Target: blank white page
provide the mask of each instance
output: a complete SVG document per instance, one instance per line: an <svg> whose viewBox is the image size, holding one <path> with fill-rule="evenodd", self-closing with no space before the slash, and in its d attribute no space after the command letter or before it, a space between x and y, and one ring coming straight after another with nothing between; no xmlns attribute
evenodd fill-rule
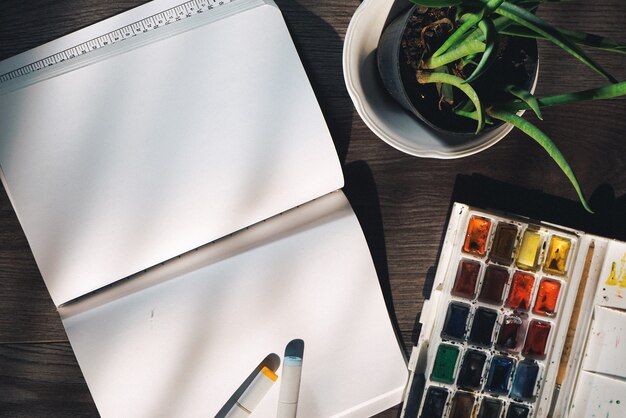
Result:
<svg viewBox="0 0 626 418"><path fill-rule="evenodd" d="M60 313L69 338L99 411L103 417L213 417L259 362L271 352L283 357L286 344L293 339L304 339L304 358L298 412L298 418L317 418L335 416L363 417L372 415L399 403L407 376L407 369L391 325L374 267L358 222L342 192L335 192L194 252L130 281L129 287L143 281L143 289L111 289L112 297L103 292L75 305L60 307ZM253 417L275 417L281 377L254 411Z"/></svg>
<svg viewBox="0 0 626 418"><path fill-rule="evenodd" d="M192 16L189 30L146 44L150 32L121 42L116 55L117 43L85 55L100 54L102 58L27 86L0 94L0 162L3 180L53 300L58 305L343 186L343 178L333 143L280 11L273 5L261 5L211 23L208 13ZM164 34L169 26L152 31ZM176 22L170 28L189 23ZM222 7L236 6L239 1Z"/></svg>

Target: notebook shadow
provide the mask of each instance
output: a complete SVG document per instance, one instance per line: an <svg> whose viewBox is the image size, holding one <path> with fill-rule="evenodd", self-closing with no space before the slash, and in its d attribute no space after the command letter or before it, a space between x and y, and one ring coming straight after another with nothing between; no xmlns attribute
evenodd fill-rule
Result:
<svg viewBox="0 0 626 418"><path fill-rule="evenodd" d="M389 314L396 338L404 353L407 352L399 326L393 302L392 288L390 283L384 232L378 193L372 172L365 161L355 161L347 164L344 168L345 185L343 189L359 221L369 248L378 277L387 310Z"/></svg>

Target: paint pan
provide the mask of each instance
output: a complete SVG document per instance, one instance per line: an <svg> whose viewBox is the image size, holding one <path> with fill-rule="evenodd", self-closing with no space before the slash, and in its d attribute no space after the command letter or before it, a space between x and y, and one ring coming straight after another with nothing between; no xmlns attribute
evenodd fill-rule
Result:
<svg viewBox="0 0 626 418"><path fill-rule="evenodd" d="M498 263L508 265L511 263L514 249L518 232L518 228L516 225L507 223L500 222L497 226L491 249L489 255L489 260Z"/></svg>
<svg viewBox="0 0 626 418"><path fill-rule="evenodd" d="M511 402L509 405L507 413L506 418L528 418L530 412L528 407L524 405Z"/></svg>
<svg viewBox="0 0 626 418"><path fill-rule="evenodd" d="M501 414L503 407L503 402L499 400L491 398L483 398L478 414L478 418L499 418Z"/></svg>
<svg viewBox="0 0 626 418"><path fill-rule="evenodd" d="M552 316L556 315L556 309L561 286L561 282L557 280L543 279L540 284L533 310L533 312L541 315Z"/></svg>
<svg viewBox="0 0 626 418"><path fill-rule="evenodd" d="M438 418L443 416L444 411L448 396L448 390L438 387L432 386L428 388L422 409L421 418Z"/></svg>
<svg viewBox="0 0 626 418"><path fill-rule="evenodd" d="M534 285L535 279L533 275L525 272L518 271L513 274L512 282L506 304L506 306L515 310L527 311L530 307L532 293Z"/></svg>
<svg viewBox="0 0 626 418"><path fill-rule="evenodd" d="M548 339L551 329L551 324L552 323L538 320L532 320L530 322L522 352L526 356L541 359L545 357L546 350Z"/></svg>
<svg viewBox="0 0 626 418"><path fill-rule="evenodd" d="M453 383L456 365L459 354L459 348L448 344L441 344L438 349L431 376L431 380L446 383Z"/></svg>
<svg viewBox="0 0 626 418"><path fill-rule="evenodd" d="M489 219L477 216L470 218L467 230L465 241L463 247L463 251L470 254L481 256L485 255L491 223Z"/></svg>
<svg viewBox="0 0 626 418"><path fill-rule="evenodd" d="M474 410L475 400L475 396L469 393L465 392L458 391L454 396L450 413L450 418L471 418Z"/></svg>
<svg viewBox="0 0 626 418"><path fill-rule="evenodd" d="M541 244L541 235L536 227L529 227L524 233L517 257L516 264L518 268L534 271L536 268L538 262L539 252Z"/></svg>
<svg viewBox="0 0 626 418"><path fill-rule="evenodd" d="M441 334L442 338L444 338L461 341L464 340L466 331L467 320L470 312L470 306L462 303L451 303L447 310L446 317Z"/></svg>
<svg viewBox="0 0 626 418"><path fill-rule="evenodd" d="M491 393L501 395L506 395L509 391L509 383L512 377L512 374L515 367L515 360L509 357L498 356L494 356L491 360L486 386L486 390Z"/></svg>
<svg viewBox="0 0 626 418"><path fill-rule="evenodd" d="M546 257L544 271L560 275L565 274L566 264L571 244L570 240L567 239L560 236L552 236L550 242L549 248Z"/></svg>
<svg viewBox="0 0 626 418"><path fill-rule="evenodd" d="M519 401L527 401L533 399L537 385L539 373L539 365L535 362L520 362L516 369L510 393L510 397Z"/></svg>
<svg viewBox="0 0 626 418"><path fill-rule="evenodd" d="M474 350L468 350L465 354L462 365L459 372L457 380L457 386L463 389L476 390L481 388L482 377L485 364L487 357L485 352Z"/></svg>
<svg viewBox="0 0 626 418"><path fill-rule="evenodd" d="M473 299L476 294L476 288L481 265L477 262L465 259L460 262L453 288L451 292L453 295L463 297L469 299Z"/></svg>
<svg viewBox="0 0 626 418"><path fill-rule="evenodd" d="M512 353L516 353L520 351L524 340L525 332L524 322L520 316L514 315L508 315L503 317L502 323L501 323L496 343L496 347L498 350Z"/></svg>
<svg viewBox="0 0 626 418"><path fill-rule="evenodd" d="M497 312L491 309L480 307L475 312L469 337L469 343L487 347L491 346L493 342L493 332L498 315Z"/></svg>
<svg viewBox="0 0 626 418"><path fill-rule="evenodd" d="M507 269L497 266L491 265L487 267L478 299L480 301L498 305L502 302L504 290L508 283L509 279L509 273Z"/></svg>

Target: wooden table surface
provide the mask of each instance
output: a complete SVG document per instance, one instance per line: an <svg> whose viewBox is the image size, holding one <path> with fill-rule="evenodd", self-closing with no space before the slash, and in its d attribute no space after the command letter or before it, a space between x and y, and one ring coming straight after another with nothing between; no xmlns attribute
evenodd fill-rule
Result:
<svg viewBox="0 0 626 418"><path fill-rule="evenodd" d="M573 167L596 214L587 216L576 201L575 192L552 160L533 141L516 131L493 147L474 156L455 160L422 159L408 156L385 144L369 131L355 111L343 81L341 58L343 39L352 15L361 2L357 0L277 0L328 122L346 176L346 191L363 225L386 297L407 352L419 333L418 319L424 298L428 295L450 205L453 200L545 219L626 241L626 98L546 109L540 127L553 138ZM97 416L97 412L60 321L4 189L0 193L0 416L18 417ZM145 0L3 0L0 4L0 58L1 60L141 4ZM592 32L625 42L626 1L622 0L575 1L564 6L551 4L541 8L539 15L561 26ZM540 72L537 94L546 95L603 85L601 77L550 44L540 43ZM626 57L591 51L591 55L619 80L626 80ZM383 417L397 417L396 407L379 415Z"/></svg>

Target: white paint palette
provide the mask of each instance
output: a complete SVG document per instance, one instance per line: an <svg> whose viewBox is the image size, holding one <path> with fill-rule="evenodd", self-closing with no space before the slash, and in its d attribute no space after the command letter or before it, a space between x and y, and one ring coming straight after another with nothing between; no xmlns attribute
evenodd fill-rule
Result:
<svg viewBox="0 0 626 418"><path fill-rule="evenodd" d="M430 298L425 302L420 321L422 325L421 335L409 362L411 375L402 416L429 418L512 418L626 416L626 276L626 243L620 242L555 225L478 209L454 203ZM474 385L466 384L464 375L472 372L464 364L473 360L483 368ZM517 381L533 371L532 384L515 386ZM421 394L416 395L414 380L424 382ZM534 338L533 333L542 333L541 327L547 329L547 338ZM521 330L507 339L509 328Z"/></svg>

